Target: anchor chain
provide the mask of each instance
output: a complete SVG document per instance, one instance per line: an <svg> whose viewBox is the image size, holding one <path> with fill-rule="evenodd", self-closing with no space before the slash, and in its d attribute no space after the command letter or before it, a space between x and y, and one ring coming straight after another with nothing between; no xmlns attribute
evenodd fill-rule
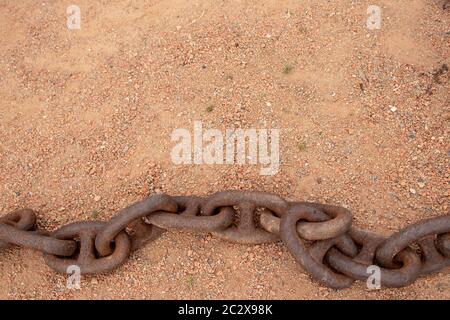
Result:
<svg viewBox="0 0 450 320"><path fill-rule="evenodd" d="M383 237L357 228L352 225L352 213L344 207L307 202L289 202L277 195L263 192L233 190L215 193L208 197L186 196L171 196L164 194L156 194L121 210L110 221L85 221L68 224L53 232L36 229L36 213L30 209L17 210L0 218L0 250L9 248L14 245L41 251L48 266L60 273L66 273L68 266L77 265L82 274L97 274L109 272L121 266L129 258L130 253L155 240L167 229L181 229L196 232L208 233L228 241L245 244L262 244L282 241L294 258L311 277L323 285L335 289L349 288L355 280L366 281L370 275L367 271L369 266L378 266L380 270L380 279L382 287L402 287L411 284L420 276L438 272L450 265L450 213L417 222L394 233L389 237Z"/></svg>

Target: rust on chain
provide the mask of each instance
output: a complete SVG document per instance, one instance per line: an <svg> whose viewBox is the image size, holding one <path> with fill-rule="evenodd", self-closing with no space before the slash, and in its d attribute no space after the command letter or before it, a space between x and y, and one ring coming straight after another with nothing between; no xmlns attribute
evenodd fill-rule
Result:
<svg viewBox="0 0 450 320"><path fill-rule="evenodd" d="M275 242L279 239L277 235L268 232L262 229L257 228L254 219L256 206L254 204L247 202L238 204L239 212L239 220L236 226L232 226L224 230L210 232L215 236L228 241L246 244L258 244ZM234 209L230 208L224 208L232 210L233 216L235 215Z"/></svg>
<svg viewBox="0 0 450 320"><path fill-rule="evenodd" d="M445 254L440 252L437 246L435 234L424 238L418 241L418 244L421 250L422 254L422 263L421 274L428 274L438 272L444 268L450 265L450 257L446 257Z"/></svg>
<svg viewBox="0 0 450 320"><path fill-rule="evenodd" d="M98 251L101 256L106 256L111 254L113 250L111 247L112 240L132 222L158 211L177 212L177 204L174 199L166 195L158 194L150 197L144 200L134 204L122 210L105 225L100 231L95 240L95 245ZM155 233L154 226L140 223L140 234L133 239L145 237L147 241L155 238L154 231ZM156 230L157 236L160 234L160 230ZM140 244L145 241L139 240ZM136 248L135 244L132 248Z"/></svg>
<svg viewBox="0 0 450 320"><path fill-rule="evenodd" d="M448 258L450 258L450 233L445 233L447 234L442 234L437 236L436 246L441 254Z"/></svg>
<svg viewBox="0 0 450 320"><path fill-rule="evenodd" d="M450 232L450 215L444 216L436 217L420 221L405 228L395 233L384 242L380 246L377 250L376 255L376 259L383 267L395 268L398 264L395 260L395 258L398 253L412 244L428 236L438 235ZM433 250L432 255L430 249L429 243L426 247L425 253L429 254L428 260L439 252ZM425 273L430 270L430 266L424 265L427 267L424 270ZM425 245L423 241L421 245ZM431 258L436 260L436 257Z"/></svg>
<svg viewBox="0 0 450 320"><path fill-rule="evenodd" d="M36 215L31 209L18 210L0 218L0 249L15 245L35 249L44 253L46 263L58 272L65 273L70 265L78 265L82 274L95 274L108 272L118 267L128 259L130 252L157 238L167 229L184 229L190 231L207 232L229 241L248 244L268 243L282 240L296 261L315 279L324 285L333 288L347 288L356 280L368 280L368 266L376 265L380 267L381 275L380 279L382 287L401 287L410 284L422 275L437 272L450 265L450 215L423 220L407 227L386 238L352 227L352 214L345 208L326 204L303 202L288 202L275 194L238 190L219 192L207 197L154 195L121 210L108 222L78 222L67 225L52 233L35 229Z"/></svg>
<svg viewBox="0 0 450 320"><path fill-rule="evenodd" d="M382 237L360 230L353 228L348 233L354 242L361 246L360 252L356 256L352 257L334 248L327 248L321 252L326 253L326 260L334 269L354 279L366 281L370 275L367 268L372 265L374 256L377 249L386 239ZM380 285L384 287L402 287L411 283L419 276L421 268L421 261L417 254L410 249L406 248L399 252L397 258L401 265L398 269L391 269L380 267Z"/></svg>
<svg viewBox="0 0 450 320"><path fill-rule="evenodd" d="M220 212L211 216L201 216L201 205L204 199L196 197L174 197L179 209L179 213L161 212L157 212L150 215L146 218L147 222L164 229L182 229L203 232L211 232L224 229L232 224L234 216L234 211L228 207L221 208Z"/></svg>
<svg viewBox="0 0 450 320"><path fill-rule="evenodd" d="M164 229L182 229L203 232L213 232L227 228L233 221L234 216L234 212L232 208L227 207L221 208L220 212L212 216L193 216L171 213L159 213L153 214L147 218L150 223Z"/></svg>
<svg viewBox="0 0 450 320"><path fill-rule="evenodd" d="M312 215L316 220L314 222L308 221L299 221L296 227L298 234L303 238L307 240L323 240L336 237L344 233L350 229L352 221L352 214L347 209L340 207L330 205L306 202L293 202L289 204L291 207L297 205L310 207L313 211L325 213L325 215L317 213ZM265 230L279 235L280 218L266 211L260 215L260 224Z"/></svg>
<svg viewBox="0 0 450 320"><path fill-rule="evenodd" d="M202 206L202 214L208 217L212 216L219 209L225 207L238 207L239 213L239 220L235 226L231 226L224 230L216 231L211 233L220 238L230 241L247 244L257 244L275 242L279 240L278 236L263 229L258 227L255 220L255 216L257 207L263 208L272 212L278 216L282 216L286 211L288 207L288 203L283 199L277 195L259 192L241 191L225 191L216 193L209 197Z"/></svg>
<svg viewBox="0 0 450 320"><path fill-rule="evenodd" d="M350 211L345 208L331 205L315 203L301 202L299 204L310 206L325 213L332 218L327 221L317 222L298 222L297 228L299 235L303 238L309 240L322 240L332 238L342 234L350 229L352 221L352 215Z"/></svg>
<svg viewBox="0 0 450 320"><path fill-rule="evenodd" d="M11 226L17 229L26 231L31 230L35 227L36 219L36 214L33 210L29 209L20 209L22 210L17 210L6 215L0 218L0 224L7 225ZM0 249L4 249L9 247L10 245L8 242L2 241L2 233L0 233Z"/></svg>
<svg viewBox="0 0 450 320"><path fill-rule="evenodd" d="M304 240L302 240L297 232L297 223L301 220L307 220L309 221L320 220L324 218L324 213L321 213L314 208L306 205L297 203L290 208L287 214L283 216L281 220L280 231L281 238L295 259L313 278L329 287L337 289L347 288L353 284L353 279L344 275L336 273L327 266L320 260L318 260L316 255L313 256L306 246Z"/></svg>
<svg viewBox="0 0 450 320"><path fill-rule="evenodd" d="M76 244L75 241L69 240L61 240L41 234L35 231L24 231L8 225L0 223L0 240L7 243L41 251L45 253L53 254L63 256L69 256L73 254L76 248Z"/></svg>
<svg viewBox="0 0 450 320"><path fill-rule="evenodd" d="M289 207L289 204L284 199L279 196L274 194L254 191L227 190L227 191L217 192L208 197L201 208L204 215L209 216L219 207L228 206L235 206L241 203L247 202L252 203L256 206L266 208L275 213L279 217L283 216Z"/></svg>
<svg viewBox="0 0 450 320"><path fill-rule="evenodd" d="M168 227L163 225L160 227L150 222L148 217L159 214L171 215L171 212L157 211L150 215L139 218L131 222L127 227L132 243L132 251L136 250L148 243L158 238ZM178 213L183 216L195 216L199 211L200 202L201 198L188 196L177 196L171 198L176 202L178 209Z"/></svg>
<svg viewBox="0 0 450 320"><path fill-rule="evenodd" d="M79 239L79 249L72 257L61 257L49 254L44 254L46 263L54 270L60 273L66 273L68 267L74 265L79 267L81 274L98 274L108 272L115 269L125 262L130 253L131 247L131 242L127 234L123 231L119 232L113 239L114 247L111 254L105 257L98 258L95 246L95 239L97 235L106 225L104 222L92 221L90 222L78 222L67 225L56 231L51 235L57 239L70 240Z"/></svg>
<svg viewBox="0 0 450 320"><path fill-rule="evenodd" d="M137 219L131 222L130 222L126 229L131 241L131 250L134 251L140 248L146 244L153 241L158 238L163 234L164 230L156 226L147 223L142 219Z"/></svg>

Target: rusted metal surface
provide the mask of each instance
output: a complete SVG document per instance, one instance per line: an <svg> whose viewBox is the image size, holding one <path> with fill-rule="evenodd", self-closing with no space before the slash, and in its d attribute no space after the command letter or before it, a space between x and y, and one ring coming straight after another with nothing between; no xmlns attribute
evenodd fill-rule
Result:
<svg viewBox="0 0 450 320"><path fill-rule="evenodd" d="M384 237L352 227L352 213L346 208L326 204L303 202L288 202L276 194L248 191L222 191L208 197L153 195L122 210L107 222L92 221L78 222L67 225L52 233L35 229L36 216L34 211L27 209L15 211L0 218L0 250L15 245L37 250L44 253L46 263L57 272L66 273L69 266L76 265L83 274L95 274L108 272L117 268L129 258L130 253L155 240L167 229L182 229L190 231L209 233L226 240L246 244L257 244L283 241L294 258L313 278L323 285L337 289L349 287L356 280L368 280L368 267L376 265L380 268L382 287L401 287L412 283L420 276L440 271L450 265L450 214L425 220L412 224L388 237Z"/></svg>
<svg viewBox="0 0 450 320"><path fill-rule="evenodd" d="M201 206L204 201L204 199L197 197L174 197L174 199L177 203L178 209L178 213L156 212L146 217L146 222L164 229L181 229L202 232L211 232L224 229L231 225L235 216L233 209L229 207L221 208L219 212L210 216L201 216Z"/></svg>
<svg viewBox="0 0 450 320"><path fill-rule="evenodd" d="M369 266L374 265L373 259L377 249L385 240L384 238L374 235L368 233L360 230L353 229L348 233L352 240L361 247L359 254L353 257L344 254L335 248L331 248L326 255L327 261L334 269L352 278L364 281L367 280L368 274L367 270ZM417 278L420 273L421 267L421 262L419 257L411 249L407 248L399 252L398 256L396 257L401 265L399 268L391 269L380 267L380 277L381 285L387 287L400 287L405 286L411 283Z"/></svg>
<svg viewBox="0 0 450 320"><path fill-rule="evenodd" d="M21 230L9 225L4 224L0 224L0 238L2 241L7 243L41 251L45 253L53 254L63 256L68 256L72 255L77 247L75 241L67 240L61 240L48 236L40 234L37 232L32 232Z"/></svg>
<svg viewBox="0 0 450 320"><path fill-rule="evenodd" d="M422 274L428 274L438 272L444 268L450 265L450 258L446 257L445 255L441 253L437 247L436 240L436 236L429 236L419 241L418 242L419 246L422 251L422 259L423 261L421 271Z"/></svg>
<svg viewBox="0 0 450 320"><path fill-rule="evenodd" d="M122 210L105 225L95 239L95 246L100 256L106 256L111 254L113 250L111 246L113 239L122 231L134 221L141 219L155 212L161 211L172 212L177 212L177 204L175 200L166 195L155 195L140 202L134 204ZM154 231L154 226L148 225L148 228L145 232L141 231L140 237L156 238L155 233L159 233L159 230Z"/></svg>
<svg viewBox="0 0 450 320"><path fill-rule="evenodd" d="M437 239L436 246L441 254L443 254L445 257L450 258L450 233L445 233L447 234L442 234L437 236Z"/></svg>
<svg viewBox="0 0 450 320"><path fill-rule="evenodd" d="M31 230L34 228L36 221L36 215L34 211L30 209L20 209L22 210L17 210L6 215L0 218L0 224L3 224L11 226L19 230L24 230L26 231ZM12 245L6 241L2 241L2 238L0 238L0 249L8 248ZM0 236L4 235L0 232Z"/></svg>
<svg viewBox="0 0 450 320"><path fill-rule="evenodd" d="M302 219L307 221L299 221L296 226L297 232L303 239L310 240L321 240L335 237L344 233L350 229L352 221L352 216L351 212L344 208L340 207L316 203L302 202L293 202L289 204L292 207L296 205L312 208L315 213L309 216L315 221L313 222L307 218ZM267 231L272 233L279 234L280 218L272 214L266 210L261 214L260 221L261 226Z"/></svg>
<svg viewBox="0 0 450 320"><path fill-rule="evenodd" d="M95 240L100 231L104 229L107 224L103 222L91 221L93 222L78 222L67 225L58 230L52 234L53 238L64 240L72 240L79 237L79 250L71 257L59 257L55 255L48 254L44 254L46 263L53 269L60 273L66 273L68 267L74 265L78 266L82 274L100 274L117 268L127 260L131 250L131 242L125 231L121 231L113 238L114 244L114 248L110 254L104 257L98 258L95 249Z"/></svg>
<svg viewBox="0 0 450 320"><path fill-rule="evenodd" d="M442 234L450 232L450 215L447 216L435 217L418 222L407 227L395 233L391 236L377 249L376 256L377 261L383 266L391 268L395 268L397 264L394 259L399 252L419 240L429 236Z"/></svg>
<svg viewBox="0 0 450 320"><path fill-rule="evenodd" d="M344 208L325 204L303 202L298 204L314 208L318 211L322 212L333 219L327 218L327 221L303 222L298 223L297 229L300 236L305 239L310 240L321 240L335 237L344 233L350 229L352 221L352 215L350 211Z"/></svg>
<svg viewBox="0 0 450 320"><path fill-rule="evenodd" d="M239 212L239 219L236 224L224 230L211 232L212 234L222 239L234 242L246 244L257 244L275 242L280 238L276 235L258 227L255 219L257 207L263 207L280 217L285 213L288 207L288 203L283 199L277 195L266 193L246 191L225 191L214 194L207 199L202 207L202 213L206 216L212 216L217 209L227 207L237 207Z"/></svg>
<svg viewBox="0 0 450 320"><path fill-rule="evenodd" d="M302 220L315 221L313 220L320 221L325 217L325 213L320 213L316 208L304 205L305 204L296 204L290 208L287 214L283 216L281 220L280 231L281 238L297 262L314 278L318 281L331 288L340 289L348 287L352 285L353 281L352 279L344 275L336 273L323 264L319 256L313 255L311 253L305 245L305 241L301 239L297 231L297 223ZM334 243L329 243L329 248L333 247Z"/></svg>

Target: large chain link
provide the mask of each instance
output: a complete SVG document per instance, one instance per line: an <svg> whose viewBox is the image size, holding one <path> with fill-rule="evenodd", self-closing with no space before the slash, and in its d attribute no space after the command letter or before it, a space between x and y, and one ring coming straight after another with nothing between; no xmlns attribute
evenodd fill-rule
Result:
<svg viewBox="0 0 450 320"><path fill-rule="evenodd" d="M352 213L344 208L325 204L302 202L288 202L278 195L268 193L248 191L225 191L216 193L208 197L153 195L122 210L108 222L88 221L71 223L51 233L35 229L36 213L29 209L15 211L0 218L0 250L16 245L41 251L44 255L46 263L57 272L66 274L68 266L77 265L83 274L96 274L108 272L117 268L127 260L131 252L156 239L167 229L181 229L212 234L228 241L247 244L258 244L282 241L295 259L314 279L326 286L337 289L349 287L356 280L366 281L369 277L368 266L379 266L381 285L385 287L402 287L410 284L422 275L437 272L450 265L450 214L420 221L393 234L387 238L352 227Z"/></svg>

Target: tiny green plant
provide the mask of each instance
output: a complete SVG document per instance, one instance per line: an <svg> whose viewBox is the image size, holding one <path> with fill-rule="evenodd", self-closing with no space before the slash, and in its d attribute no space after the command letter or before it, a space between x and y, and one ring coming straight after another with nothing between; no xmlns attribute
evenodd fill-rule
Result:
<svg viewBox="0 0 450 320"><path fill-rule="evenodd" d="M93 219L94 218L95 219L99 216L100 212L96 210L93 210L91 215Z"/></svg>
<svg viewBox="0 0 450 320"><path fill-rule="evenodd" d="M298 147L301 152L306 151L307 147L307 146L306 142L300 142L298 145Z"/></svg>
<svg viewBox="0 0 450 320"><path fill-rule="evenodd" d="M211 104L212 105L208 105L206 109L207 112L212 112L214 110L214 106Z"/></svg>
<svg viewBox="0 0 450 320"><path fill-rule="evenodd" d="M283 68L282 72L284 73L282 74L287 74L291 73L294 68L295 67L291 64L286 64Z"/></svg>
<svg viewBox="0 0 450 320"><path fill-rule="evenodd" d="M189 276L188 281L188 286L191 290L193 287L194 280L192 276Z"/></svg>

